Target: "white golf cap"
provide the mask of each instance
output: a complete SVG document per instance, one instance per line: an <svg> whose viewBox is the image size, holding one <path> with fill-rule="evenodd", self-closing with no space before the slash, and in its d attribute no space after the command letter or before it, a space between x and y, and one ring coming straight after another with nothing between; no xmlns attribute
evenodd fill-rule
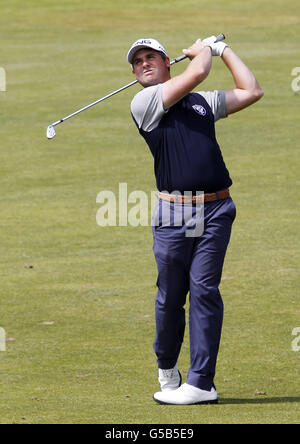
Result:
<svg viewBox="0 0 300 444"><path fill-rule="evenodd" d="M149 48L163 53L167 56L167 53L165 49L157 40L150 38L142 38L138 40L137 40L131 47L128 53L127 58L128 61L131 65L136 52L140 50L145 48Z"/></svg>

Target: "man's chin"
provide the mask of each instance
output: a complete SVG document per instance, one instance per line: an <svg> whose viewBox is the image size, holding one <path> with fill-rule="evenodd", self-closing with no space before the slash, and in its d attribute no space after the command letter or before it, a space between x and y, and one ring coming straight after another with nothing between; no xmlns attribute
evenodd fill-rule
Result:
<svg viewBox="0 0 300 444"><path fill-rule="evenodd" d="M138 82L142 85L142 86L146 88L147 87L153 86L158 84L159 82L155 79L148 78L150 79L145 78L147 79L143 79Z"/></svg>

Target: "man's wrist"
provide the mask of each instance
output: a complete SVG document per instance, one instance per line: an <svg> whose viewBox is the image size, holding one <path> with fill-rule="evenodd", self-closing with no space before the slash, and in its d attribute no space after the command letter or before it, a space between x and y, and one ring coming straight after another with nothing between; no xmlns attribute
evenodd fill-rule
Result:
<svg viewBox="0 0 300 444"><path fill-rule="evenodd" d="M206 53L208 49L212 57L213 51L210 45L206 45L208 46L203 47L199 54L203 52L201 51L206 51Z"/></svg>
<svg viewBox="0 0 300 444"><path fill-rule="evenodd" d="M225 52L229 52L227 50L231 48L227 45L223 50L221 57L222 59L223 57Z"/></svg>

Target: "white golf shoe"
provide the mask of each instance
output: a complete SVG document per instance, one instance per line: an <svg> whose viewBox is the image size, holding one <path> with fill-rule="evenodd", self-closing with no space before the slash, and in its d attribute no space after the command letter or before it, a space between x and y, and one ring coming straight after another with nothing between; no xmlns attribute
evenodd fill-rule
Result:
<svg viewBox="0 0 300 444"><path fill-rule="evenodd" d="M170 369L159 369L159 375L158 379L161 387L161 391L163 392L168 391L173 391L179 388L181 384L181 379L182 381L181 375L176 364L174 368Z"/></svg>
<svg viewBox="0 0 300 444"><path fill-rule="evenodd" d="M154 394L153 399L160 404L186 405L195 404L218 404L218 396L216 390L213 388L209 391L202 390L186 383L175 390L170 391L164 391L158 392Z"/></svg>

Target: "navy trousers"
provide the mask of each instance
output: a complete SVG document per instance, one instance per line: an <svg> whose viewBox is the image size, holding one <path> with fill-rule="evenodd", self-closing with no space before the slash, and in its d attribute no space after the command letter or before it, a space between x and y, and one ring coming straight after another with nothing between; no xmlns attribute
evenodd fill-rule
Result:
<svg viewBox="0 0 300 444"><path fill-rule="evenodd" d="M154 249L158 272L157 286L158 288L155 305L156 325L156 335L154 343L154 349L157 357L158 367L162 369L169 369L174 367L178 359L184 337L186 320L184 307L186 303L187 294L190 294L189 322L190 336L190 367L187 378L187 383L204 390L210 390L214 385L217 357L219 349L223 319L223 303L219 290L223 265L227 247L230 239L232 224L235 218L236 212L235 204L231 198L205 203L203 214L203 233L197 237L186 237L186 230L190 228L183 219L181 226L153 226ZM182 205L159 200L156 211L167 205L172 216L175 206Z"/></svg>

